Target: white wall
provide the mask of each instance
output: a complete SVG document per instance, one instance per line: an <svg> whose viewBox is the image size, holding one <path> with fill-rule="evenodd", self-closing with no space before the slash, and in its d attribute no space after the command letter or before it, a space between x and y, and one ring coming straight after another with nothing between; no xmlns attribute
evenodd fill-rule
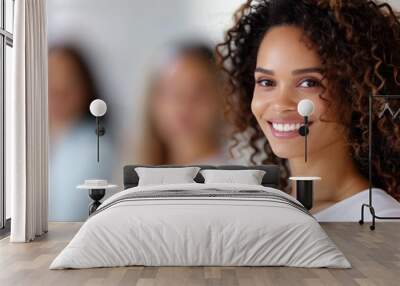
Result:
<svg viewBox="0 0 400 286"><path fill-rule="evenodd" d="M223 39L223 32L233 24L233 15L236 9L240 7L245 1L243 0L190 0L190 5L188 8L188 21L187 25L189 30L197 31L201 36L208 37L216 43Z"/></svg>
<svg viewBox="0 0 400 286"><path fill-rule="evenodd" d="M384 1L389 3L396 9L400 9L400 0L387 0L389 1Z"/></svg>

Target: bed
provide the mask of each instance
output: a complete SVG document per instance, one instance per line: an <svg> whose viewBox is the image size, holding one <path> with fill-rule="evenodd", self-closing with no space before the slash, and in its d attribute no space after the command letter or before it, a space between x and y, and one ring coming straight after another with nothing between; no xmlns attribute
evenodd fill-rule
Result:
<svg viewBox="0 0 400 286"><path fill-rule="evenodd" d="M138 165L129 165L124 168L124 190L105 200L83 225L75 236L50 265L50 269L89 268L96 267L112 267L138 265L151 266L272 266L350 268L350 263L309 212L294 198L279 190L280 175L278 166L266 165L249 167L243 166L196 166L202 170L264 170L260 185L228 183L205 183L203 177L199 172L192 183L146 185L139 186ZM180 166L161 166L175 168Z"/></svg>

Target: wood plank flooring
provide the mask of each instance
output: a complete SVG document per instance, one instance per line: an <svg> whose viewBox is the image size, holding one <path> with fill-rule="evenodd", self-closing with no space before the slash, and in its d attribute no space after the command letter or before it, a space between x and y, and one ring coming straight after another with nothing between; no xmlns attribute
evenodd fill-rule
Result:
<svg viewBox="0 0 400 286"><path fill-rule="evenodd" d="M372 285L383 286L400 285L400 222L378 222L377 229L373 232L369 230L368 225L361 226L355 223L327 223L322 225L332 239L344 253L352 264L353 268L348 270L334 269L314 269L279 267L130 267L77 270L48 270L49 265L55 257L66 245L80 227L81 223L50 223L48 234L31 243L9 243L8 237L0 241L0 286L8 286L27 285L31 286L42 285L72 286L79 285L97 285L176 286L184 285L205 286L221 285L234 286L292 285L355 285L368 286Z"/></svg>

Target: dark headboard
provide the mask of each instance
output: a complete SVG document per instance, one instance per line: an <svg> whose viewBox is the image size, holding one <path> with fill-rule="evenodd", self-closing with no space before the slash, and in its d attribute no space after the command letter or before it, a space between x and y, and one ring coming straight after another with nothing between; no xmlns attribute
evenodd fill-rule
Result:
<svg viewBox="0 0 400 286"><path fill-rule="evenodd" d="M251 169L255 169L267 171L263 178L262 183L263 186L270 187L278 189L280 188L280 170L279 166L275 165L260 165L254 166L232 165L222 165L218 166L204 165L189 165L192 166L196 166L202 169L221 169L230 170ZM175 165L149 166L148 165L126 165L123 171L124 189L135 187L138 185L139 177L134 169L137 167L183 167L185 166ZM200 173L198 173L194 180L199 183L203 183L204 179Z"/></svg>

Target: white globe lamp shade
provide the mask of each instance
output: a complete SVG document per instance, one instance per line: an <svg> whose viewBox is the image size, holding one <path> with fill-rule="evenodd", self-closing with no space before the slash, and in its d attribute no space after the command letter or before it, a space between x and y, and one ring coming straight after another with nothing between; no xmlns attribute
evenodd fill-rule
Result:
<svg viewBox="0 0 400 286"><path fill-rule="evenodd" d="M311 100L307 99L302 99L298 104L297 109L299 114L304 117L309 116L314 112L314 104Z"/></svg>
<svg viewBox="0 0 400 286"><path fill-rule="evenodd" d="M101 117L105 114L107 110L107 106L106 104L103 100L97 99L95 100L93 100L90 105L90 112L91 112L93 116L97 117Z"/></svg>

